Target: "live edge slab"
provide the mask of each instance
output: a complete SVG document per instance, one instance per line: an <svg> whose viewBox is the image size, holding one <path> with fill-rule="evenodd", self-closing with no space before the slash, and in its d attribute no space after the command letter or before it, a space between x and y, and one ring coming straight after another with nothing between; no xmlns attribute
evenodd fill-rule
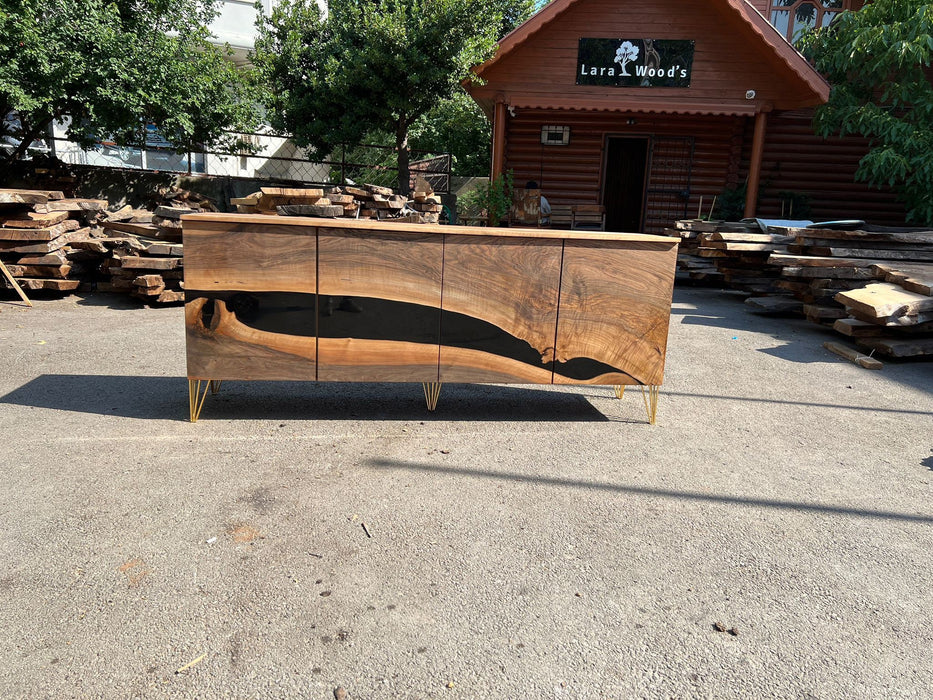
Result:
<svg viewBox="0 0 933 700"><path fill-rule="evenodd" d="M429 410L434 409L443 382L613 385L620 398L626 385L641 385L652 424L663 377L678 240L640 234L533 229L460 227L368 221L227 214L196 214L183 216L187 367L191 421L197 420L209 389L215 391L223 380L291 380L423 383Z"/></svg>

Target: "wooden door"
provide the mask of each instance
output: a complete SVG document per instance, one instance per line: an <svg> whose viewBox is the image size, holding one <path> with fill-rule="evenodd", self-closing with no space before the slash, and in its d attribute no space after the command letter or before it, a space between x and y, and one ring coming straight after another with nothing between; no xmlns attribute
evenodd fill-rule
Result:
<svg viewBox="0 0 933 700"><path fill-rule="evenodd" d="M436 233L419 234L320 228L318 238L318 380L326 381L438 382L438 362L443 254L443 236Z"/></svg>
<svg viewBox="0 0 933 700"><path fill-rule="evenodd" d="M445 235L443 310L441 325L440 382L551 383L553 366L562 243L560 239Z"/></svg>
<svg viewBox="0 0 933 700"><path fill-rule="evenodd" d="M555 383L658 385L662 382L677 250L676 243L589 241L568 241L564 247L556 346Z"/></svg>
<svg viewBox="0 0 933 700"><path fill-rule="evenodd" d="M314 229L286 225L199 221L185 223L185 258L187 375L193 379L315 380L316 376L316 238Z"/></svg>
<svg viewBox="0 0 933 700"><path fill-rule="evenodd" d="M646 175L648 161L649 139L645 137L608 137L606 145L606 156L604 165L603 192L603 203L606 209L606 230L611 231L637 233L643 230Z"/></svg>

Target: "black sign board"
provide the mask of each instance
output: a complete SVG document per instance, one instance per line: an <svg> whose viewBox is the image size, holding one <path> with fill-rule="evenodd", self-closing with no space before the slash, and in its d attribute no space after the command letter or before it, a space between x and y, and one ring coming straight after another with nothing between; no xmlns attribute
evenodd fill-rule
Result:
<svg viewBox="0 0 933 700"><path fill-rule="evenodd" d="M576 85L588 85L629 87L690 87L695 42L691 40L637 39L580 38L579 43Z"/></svg>

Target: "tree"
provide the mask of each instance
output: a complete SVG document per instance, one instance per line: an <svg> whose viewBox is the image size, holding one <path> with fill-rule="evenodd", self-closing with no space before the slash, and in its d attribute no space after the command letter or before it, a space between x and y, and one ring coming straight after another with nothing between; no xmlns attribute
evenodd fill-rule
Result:
<svg viewBox="0 0 933 700"><path fill-rule="evenodd" d="M459 83L470 74L470 68L491 56L501 30L512 26L522 14L516 8L530 12L534 3L528 0L331 0L326 16L313 0L284 0L269 16L261 15L253 60L264 82L270 86L269 115L273 128L290 133L295 142L317 156L325 156L341 143L355 147L376 131L392 134L399 170L398 189L406 194L409 188L409 140L411 127L434 106L460 90Z"/></svg>
<svg viewBox="0 0 933 700"><path fill-rule="evenodd" d="M461 176L488 176L490 165L490 144L491 130L489 122L476 103L462 89L447 99L439 101L411 127L411 146L420 150L438 152L449 152L452 157L451 173Z"/></svg>
<svg viewBox="0 0 933 700"><path fill-rule="evenodd" d="M1 123L0 136L19 145L5 156L10 160L22 157L33 140L45 134L52 121L71 118L66 137L89 149L101 138L109 138L121 145L144 145L146 124L154 124L165 137L180 148L197 144L215 145L236 139L225 135L225 130L248 125L255 110L244 80L220 49L210 44L207 26L216 14L213 0L0 0L0 118L16 116Z"/></svg>
<svg viewBox="0 0 933 700"><path fill-rule="evenodd" d="M824 136L858 134L871 139L871 150L860 162L856 177L875 186L891 186L908 207L907 219L922 225L933 225L933 89L928 74L933 46L933 4L910 0L876 0L859 11L840 13L830 27L806 34L800 42L804 52L833 85L828 103L816 109L814 122L817 133Z"/></svg>

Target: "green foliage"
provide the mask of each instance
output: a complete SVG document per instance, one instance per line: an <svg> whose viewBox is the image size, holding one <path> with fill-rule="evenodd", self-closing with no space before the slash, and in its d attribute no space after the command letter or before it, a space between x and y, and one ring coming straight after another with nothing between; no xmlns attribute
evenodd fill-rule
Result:
<svg viewBox="0 0 933 700"><path fill-rule="evenodd" d="M910 0L875 0L856 13L846 12L839 15L831 27L806 34L800 43L804 52L833 85L829 102L817 109L814 123L817 133L826 136L834 134L858 134L871 139L871 150L861 161L856 177L873 185L893 187L907 206L909 219L923 225L933 225L933 87L924 73L933 55L933 4Z"/></svg>
<svg viewBox="0 0 933 700"><path fill-rule="evenodd" d="M811 208L812 197L804 193L793 191L779 191L777 196L781 199L782 213L782 218L799 220L806 219L810 219L812 209Z"/></svg>
<svg viewBox="0 0 933 700"><path fill-rule="evenodd" d="M717 196L716 215L719 219L727 221L738 221L744 218L745 205L747 194L747 182L738 187L728 188Z"/></svg>
<svg viewBox="0 0 933 700"><path fill-rule="evenodd" d="M468 213L474 216L484 216L490 225L495 225L507 218L512 199L513 185L513 174L510 169L503 174L487 182L481 183L460 198L458 205L461 215Z"/></svg>
<svg viewBox="0 0 933 700"><path fill-rule="evenodd" d="M455 92L450 98L438 102L412 126L410 135L412 147L420 150L452 153L452 174L459 176L486 176L490 168L491 126L477 104L464 92Z"/></svg>
<svg viewBox="0 0 933 700"><path fill-rule="evenodd" d="M261 14L253 61L269 89L268 108L273 127L291 134L296 142L316 156L328 155L339 144L359 145L370 133L380 131L392 134L398 157L400 189L407 190L409 131L413 124L440 102L453 95L472 67L492 55L499 31L511 21L506 16L517 8L533 5L525 0L331 0L326 17L312 0L283 0L268 16Z"/></svg>
<svg viewBox="0 0 933 700"><path fill-rule="evenodd" d="M52 121L71 117L68 138L90 148L98 138L107 137L122 145L139 145L144 139L145 123L155 124L163 135L181 148L196 143L223 145L225 129L250 126L254 103L234 65L224 58L223 52L209 42L208 24L216 14L212 0L0 0L0 116L17 111L22 126L1 135L24 139L26 145L44 132Z"/></svg>

